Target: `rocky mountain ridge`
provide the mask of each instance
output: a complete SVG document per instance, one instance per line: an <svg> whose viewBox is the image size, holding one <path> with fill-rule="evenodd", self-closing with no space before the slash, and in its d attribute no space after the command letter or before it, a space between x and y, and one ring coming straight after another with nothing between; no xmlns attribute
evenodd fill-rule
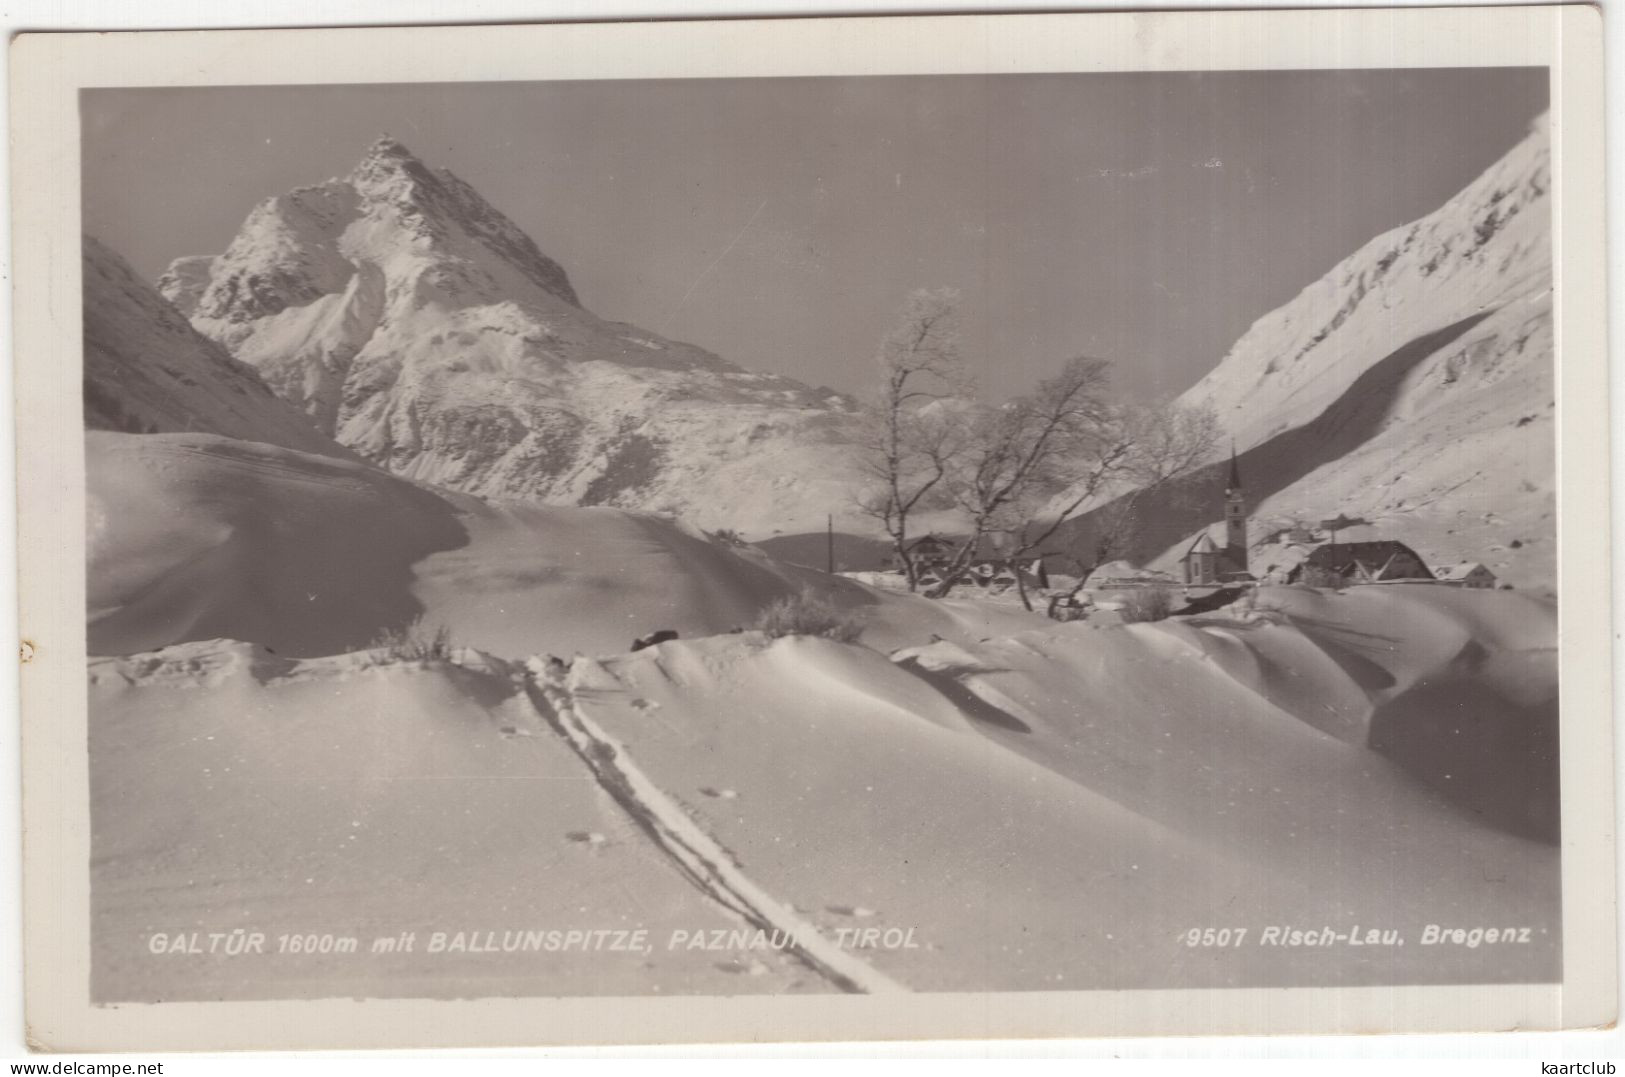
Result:
<svg viewBox="0 0 1625 1077"><path fill-rule="evenodd" d="M583 307L564 269L465 182L446 170L430 168L394 140L381 139L349 175L268 199L256 207L224 254L175 260L159 286L196 328L258 371L279 395L304 410L320 430L395 473L488 497L631 507L680 514L702 525L762 533L806 529L846 505L851 474L846 435L855 407L848 397L776 375L751 372L695 347L599 317Z"/></svg>
<svg viewBox="0 0 1625 1077"><path fill-rule="evenodd" d="M349 452L315 430L302 413L274 395L253 369L235 360L221 346L197 333L181 314L116 253L93 237L82 237L85 421L87 429L142 433L210 433L331 456L349 457Z"/></svg>

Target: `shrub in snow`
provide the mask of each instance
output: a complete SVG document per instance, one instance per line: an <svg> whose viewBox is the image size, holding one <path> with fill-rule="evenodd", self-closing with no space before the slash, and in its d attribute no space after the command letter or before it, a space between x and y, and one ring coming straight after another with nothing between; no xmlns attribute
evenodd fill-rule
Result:
<svg viewBox="0 0 1625 1077"><path fill-rule="evenodd" d="M1168 617L1171 611L1171 599L1168 591L1160 587L1142 587L1126 593L1121 598L1120 616L1123 623L1133 623L1159 621Z"/></svg>
<svg viewBox="0 0 1625 1077"><path fill-rule="evenodd" d="M1306 586L1327 589L1341 589L1346 586L1346 582L1342 576L1335 572L1322 566L1310 565L1305 565L1298 582Z"/></svg>
<svg viewBox="0 0 1625 1077"><path fill-rule="evenodd" d="M420 616L407 625L383 631L371 644L371 649L384 651L387 660L424 662L435 661L447 661L451 658L452 647L449 628L443 625L431 628Z"/></svg>
<svg viewBox="0 0 1625 1077"><path fill-rule="evenodd" d="M855 642L863 630L863 620L852 613L840 610L808 590L804 590L797 595L776 599L760 612L753 626L771 638L799 635L812 635L843 642Z"/></svg>

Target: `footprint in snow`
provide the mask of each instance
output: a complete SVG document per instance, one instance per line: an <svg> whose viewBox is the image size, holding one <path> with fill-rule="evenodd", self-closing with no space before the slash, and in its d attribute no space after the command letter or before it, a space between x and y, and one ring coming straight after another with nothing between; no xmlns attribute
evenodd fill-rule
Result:
<svg viewBox="0 0 1625 1077"><path fill-rule="evenodd" d="M606 844L607 838L602 834L596 832L580 831L572 831L565 834L566 839L573 843L590 845L596 847Z"/></svg>
<svg viewBox="0 0 1625 1077"><path fill-rule="evenodd" d="M863 919L871 918L877 915L877 911L861 906L825 905L825 911L837 915Z"/></svg>
<svg viewBox="0 0 1625 1077"><path fill-rule="evenodd" d="M635 708L641 711L650 711L659 709L660 705L658 702L645 699L640 697L632 700L630 705Z"/></svg>
<svg viewBox="0 0 1625 1077"><path fill-rule="evenodd" d="M708 786L699 788L699 792L707 797L724 799L728 800L737 799L738 793L731 789L723 789L719 790Z"/></svg>

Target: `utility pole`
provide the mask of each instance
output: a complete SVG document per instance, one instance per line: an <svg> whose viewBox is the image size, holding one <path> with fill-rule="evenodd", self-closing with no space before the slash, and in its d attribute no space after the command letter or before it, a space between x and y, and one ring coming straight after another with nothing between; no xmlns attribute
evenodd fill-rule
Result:
<svg viewBox="0 0 1625 1077"><path fill-rule="evenodd" d="M835 564L833 530L833 518L832 514L827 514L827 570L832 576L835 572Z"/></svg>

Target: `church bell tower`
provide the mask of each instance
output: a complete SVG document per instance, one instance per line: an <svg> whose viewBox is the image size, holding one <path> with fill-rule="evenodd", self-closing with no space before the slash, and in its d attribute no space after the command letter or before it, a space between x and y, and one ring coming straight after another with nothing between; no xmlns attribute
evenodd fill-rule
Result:
<svg viewBox="0 0 1625 1077"><path fill-rule="evenodd" d="M1236 571L1248 571L1247 510L1235 450L1233 444L1229 474L1225 490L1226 555Z"/></svg>

